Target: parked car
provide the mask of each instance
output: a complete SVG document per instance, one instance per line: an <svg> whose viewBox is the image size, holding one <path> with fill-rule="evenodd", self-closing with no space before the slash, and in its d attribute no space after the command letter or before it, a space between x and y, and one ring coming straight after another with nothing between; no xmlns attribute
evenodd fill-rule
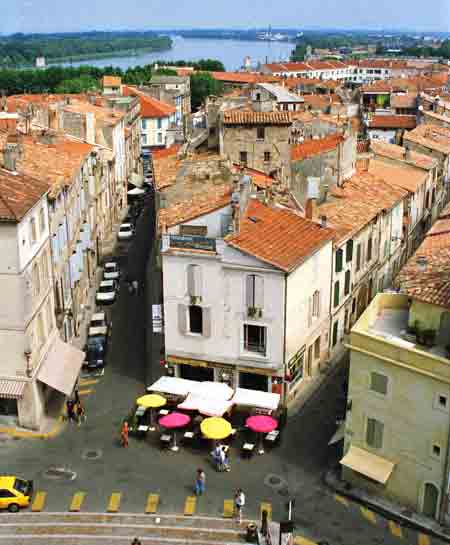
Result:
<svg viewBox="0 0 450 545"><path fill-rule="evenodd" d="M27 507L30 503L33 491L33 481L19 478L15 476L0 476L0 509L7 509L11 512L15 512L19 511L20 507Z"/></svg>
<svg viewBox="0 0 450 545"><path fill-rule="evenodd" d="M130 240L134 235L134 228L132 224L130 223L124 223L120 225L118 235L118 239L121 240Z"/></svg>
<svg viewBox="0 0 450 545"><path fill-rule="evenodd" d="M108 340L110 329L107 324L105 313L96 313L92 317L87 339L84 349L85 353L85 360L84 365L88 370L102 369L106 364L106 359L108 344Z"/></svg>
<svg viewBox="0 0 450 545"><path fill-rule="evenodd" d="M97 304L111 304L115 302L118 289L117 284L115 280L105 280L100 283L99 288L96 294L96 300Z"/></svg>
<svg viewBox="0 0 450 545"><path fill-rule="evenodd" d="M121 273L120 270L119 265L115 262L108 262L104 264L104 268L103 275L104 280L114 280L118 281L120 278Z"/></svg>
<svg viewBox="0 0 450 545"><path fill-rule="evenodd" d="M100 311L93 314L90 321L89 328L104 327L108 328L108 333L112 326L112 322L109 322L105 312L104 311Z"/></svg>

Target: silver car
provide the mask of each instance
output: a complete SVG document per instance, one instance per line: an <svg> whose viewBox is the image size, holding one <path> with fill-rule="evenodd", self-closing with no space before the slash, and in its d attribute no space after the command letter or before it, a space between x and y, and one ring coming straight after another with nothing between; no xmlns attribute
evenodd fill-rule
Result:
<svg viewBox="0 0 450 545"><path fill-rule="evenodd" d="M117 293L117 285L115 280L105 280L100 283L99 288L96 294L96 300L97 304L111 304L115 302Z"/></svg>

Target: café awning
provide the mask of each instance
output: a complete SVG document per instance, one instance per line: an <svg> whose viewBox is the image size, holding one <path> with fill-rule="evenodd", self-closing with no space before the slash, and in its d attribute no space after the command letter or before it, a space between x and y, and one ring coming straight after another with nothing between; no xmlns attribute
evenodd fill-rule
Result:
<svg viewBox="0 0 450 545"><path fill-rule="evenodd" d="M37 377L40 381L54 389L68 396L72 393L76 381L85 357L84 353L80 350L64 342L59 338L57 338L47 354L40 367Z"/></svg>
<svg viewBox="0 0 450 545"><path fill-rule="evenodd" d="M241 388L237 388L234 395L231 400L236 405L252 407L269 410L275 410L278 408L280 401L280 396L279 394Z"/></svg>
<svg viewBox="0 0 450 545"><path fill-rule="evenodd" d="M27 382L18 380L0 379L0 399L20 399L23 395L24 390Z"/></svg>
<svg viewBox="0 0 450 545"><path fill-rule="evenodd" d="M394 468L395 464L381 457L354 446L351 445L347 453L340 462L343 465L365 476L382 484L386 484Z"/></svg>

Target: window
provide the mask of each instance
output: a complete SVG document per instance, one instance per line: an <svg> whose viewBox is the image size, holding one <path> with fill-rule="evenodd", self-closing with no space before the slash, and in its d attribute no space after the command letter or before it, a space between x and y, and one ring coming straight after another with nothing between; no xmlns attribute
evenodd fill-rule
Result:
<svg viewBox="0 0 450 545"><path fill-rule="evenodd" d="M201 266L192 264L187 267L187 291L188 295L192 298L201 298L202 290Z"/></svg>
<svg viewBox="0 0 450 545"><path fill-rule="evenodd" d="M257 353L262 355L266 355L266 327L259 326L246 324L244 326L244 349L247 351Z"/></svg>
<svg viewBox="0 0 450 545"><path fill-rule="evenodd" d="M157 129L162 129L162 119L158 118L157 121Z"/></svg>
<svg viewBox="0 0 450 545"><path fill-rule="evenodd" d="M146 145L147 143L147 135L145 134L141 134L141 145Z"/></svg>
<svg viewBox="0 0 450 545"><path fill-rule="evenodd" d="M241 151L240 154L240 163L245 166L247 166L248 156L247 152L245 151Z"/></svg>
<svg viewBox="0 0 450 545"><path fill-rule="evenodd" d="M337 320L333 325L332 340L332 347L336 346L338 338L338 326L339 324Z"/></svg>
<svg viewBox="0 0 450 545"><path fill-rule="evenodd" d="M39 268L37 263L34 263L32 270L32 291L35 296L39 295L40 291L40 275Z"/></svg>
<svg viewBox="0 0 450 545"><path fill-rule="evenodd" d="M378 285L379 292L382 292L384 288L384 275L382 275L379 280L379 287Z"/></svg>
<svg viewBox="0 0 450 545"><path fill-rule="evenodd" d="M271 158L271 153L267 151L265 151L264 154L264 162L270 162Z"/></svg>
<svg viewBox="0 0 450 545"><path fill-rule="evenodd" d="M160 144L163 142L163 135L161 133L157 133L157 143Z"/></svg>
<svg viewBox="0 0 450 545"><path fill-rule="evenodd" d="M3 489L1 490L0 491L0 498L15 498L16 496L12 492L8 490Z"/></svg>
<svg viewBox="0 0 450 545"><path fill-rule="evenodd" d="M362 251L361 244L358 244L357 247L357 257L356 266L356 270L359 271L361 267L361 257Z"/></svg>
<svg viewBox="0 0 450 545"><path fill-rule="evenodd" d="M319 359L321 350L320 351L321 345L321 338L320 336L315 340L314 345L314 357L315 359Z"/></svg>
<svg viewBox="0 0 450 545"><path fill-rule="evenodd" d="M258 275L251 274L246 276L246 303L247 309L249 313L255 311L264 307L264 281L262 277Z"/></svg>
<svg viewBox="0 0 450 545"><path fill-rule="evenodd" d="M39 212L39 226L41 233L45 232L46 228L46 224L45 209L46 208L42 207Z"/></svg>
<svg viewBox="0 0 450 545"><path fill-rule="evenodd" d="M352 261L353 255L353 240L348 240L346 244L346 261L347 263Z"/></svg>
<svg viewBox="0 0 450 545"><path fill-rule="evenodd" d="M261 99L261 93L256 93L256 101L260 101Z"/></svg>
<svg viewBox="0 0 450 545"><path fill-rule="evenodd" d="M354 314L356 310L356 299L355 297L352 301L352 314Z"/></svg>
<svg viewBox="0 0 450 545"><path fill-rule="evenodd" d="M448 408L448 399L447 395L443 394L438 394L435 396L434 403L434 408L447 412Z"/></svg>
<svg viewBox="0 0 450 545"><path fill-rule="evenodd" d="M348 295L350 291L351 283L351 274L350 270L347 270L345 273L345 278L344 295Z"/></svg>
<svg viewBox="0 0 450 545"><path fill-rule="evenodd" d="M436 444L433 444L432 447L432 455L437 458L440 458L441 454L441 449L440 445Z"/></svg>
<svg viewBox="0 0 450 545"><path fill-rule="evenodd" d="M312 300L312 316L317 319L320 315L320 291L316 290L313 295Z"/></svg>
<svg viewBox="0 0 450 545"><path fill-rule="evenodd" d="M202 307L195 305L189 305L189 330L191 333L200 334L200 336L203 332L203 318Z"/></svg>
<svg viewBox="0 0 450 545"><path fill-rule="evenodd" d="M373 244L371 236L368 240L367 253L367 262L370 262L372 258L372 246Z"/></svg>
<svg viewBox="0 0 450 545"><path fill-rule="evenodd" d="M264 140L265 136L265 127L257 127L257 140Z"/></svg>
<svg viewBox="0 0 450 545"><path fill-rule="evenodd" d="M207 226L193 225L182 225L180 228L180 235L185 236L201 236L206 237L207 235Z"/></svg>
<svg viewBox="0 0 450 545"><path fill-rule="evenodd" d="M291 385L295 384L298 380L302 378L304 373L304 365L305 347L303 347L289 360L288 365L290 381Z"/></svg>
<svg viewBox="0 0 450 545"><path fill-rule="evenodd" d="M343 251L342 249L338 249L336 252L335 259L335 272L338 273L342 271L343 269Z"/></svg>
<svg viewBox="0 0 450 545"><path fill-rule="evenodd" d="M147 119L143 119L142 118L141 123L142 130L147 130L148 121Z"/></svg>
<svg viewBox="0 0 450 545"><path fill-rule="evenodd" d="M334 287L334 307L337 307L339 304L339 292L340 288L339 281L336 281Z"/></svg>
<svg viewBox="0 0 450 545"><path fill-rule="evenodd" d="M373 391L383 395L387 395L388 383L388 377L382 374L376 372L372 372L370 376L370 389Z"/></svg>
<svg viewBox="0 0 450 545"><path fill-rule="evenodd" d="M379 449L382 448L383 442L383 438L384 424L377 420L372 418L368 418L367 421L366 438L366 442L368 446Z"/></svg>
<svg viewBox="0 0 450 545"><path fill-rule="evenodd" d="M31 244L34 244L37 240L37 231L35 218L32 218L30 221L30 238Z"/></svg>

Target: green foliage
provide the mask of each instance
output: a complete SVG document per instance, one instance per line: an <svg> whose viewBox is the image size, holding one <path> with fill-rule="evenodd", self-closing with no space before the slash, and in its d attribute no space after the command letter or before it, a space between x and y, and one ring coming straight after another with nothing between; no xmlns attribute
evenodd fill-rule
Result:
<svg viewBox="0 0 450 545"><path fill-rule="evenodd" d="M307 49L307 44L303 43L299 44L297 44L297 45L291 56L291 60L295 62L299 62L304 61Z"/></svg>
<svg viewBox="0 0 450 545"><path fill-rule="evenodd" d="M191 83L191 103L193 111L202 105L207 96L212 95L219 95L223 93L223 84L217 81L207 72L198 72L191 75L190 79Z"/></svg>
<svg viewBox="0 0 450 545"><path fill-rule="evenodd" d="M177 76L177 74L176 70L167 68L161 68L154 72L154 75Z"/></svg>
<svg viewBox="0 0 450 545"><path fill-rule="evenodd" d="M97 90L99 87L99 81L87 75L80 76L82 77L67 80L63 80L55 89L55 92L59 94L78 94L93 90Z"/></svg>
<svg viewBox="0 0 450 545"><path fill-rule="evenodd" d="M450 40L445 40L440 47L436 49L431 47L423 46L425 47L410 47L403 50L404 54L413 56L422 57L434 57L441 58L450 59Z"/></svg>
<svg viewBox="0 0 450 545"><path fill-rule="evenodd" d="M94 32L90 33L33 35L17 34L5 37L0 37L0 67L13 67L33 65L37 56L43 56L50 61L69 59L95 58L97 56L113 56L124 51L134 52L139 50L152 51L162 51L170 48L172 44L171 38L164 36L159 36L152 32L139 33L135 32Z"/></svg>
<svg viewBox="0 0 450 545"><path fill-rule="evenodd" d="M225 68L222 62L214 59L201 59L193 62L183 60L173 61L166 61L162 60L155 63L164 66L184 67L189 66L193 68L198 71L225 71Z"/></svg>

